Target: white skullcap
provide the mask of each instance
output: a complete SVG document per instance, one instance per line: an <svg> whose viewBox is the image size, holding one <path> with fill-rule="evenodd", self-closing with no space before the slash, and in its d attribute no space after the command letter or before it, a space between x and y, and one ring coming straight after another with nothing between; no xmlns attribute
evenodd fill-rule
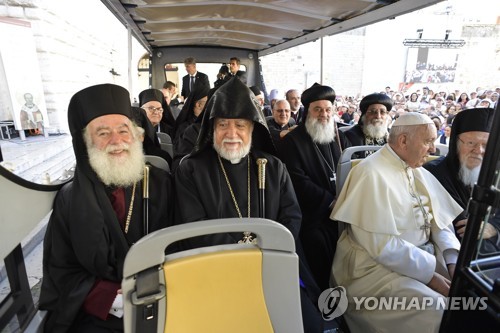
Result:
<svg viewBox="0 0 500 333"><path fill-rule="evenodd" d="M279 93L278 89L272 89L269 96L269 100L278 99L279 97Z"/></svg>
<svg viewBox="0 0 500 333"><path fill-rule="evenodd" d="M426 115L421 113L415 112L406 112L408 113L401 114L395 121L392 126L392 127L397 126L408 126L417 125L434 124L432 120Z"/></svg>

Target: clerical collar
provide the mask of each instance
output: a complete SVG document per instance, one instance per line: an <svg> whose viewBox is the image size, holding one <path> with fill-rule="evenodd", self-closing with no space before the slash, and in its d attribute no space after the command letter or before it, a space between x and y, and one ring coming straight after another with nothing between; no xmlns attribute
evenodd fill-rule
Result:
<svg viewBox="0 0 500 333"><path fill-rule="evenodd" d="M236 165L234 164L239 164L242 160L244 158L248 156L246 155L242 157L243 158L229 160L221 156L221 158L225 160L230 162L231 164Z"/></svg>

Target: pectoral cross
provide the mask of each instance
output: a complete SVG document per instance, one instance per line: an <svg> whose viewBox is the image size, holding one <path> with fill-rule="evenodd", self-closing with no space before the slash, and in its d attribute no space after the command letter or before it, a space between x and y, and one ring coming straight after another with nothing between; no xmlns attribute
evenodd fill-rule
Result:
<svg viewBox="0 0 500 333"><path fill-rule="evenodd" d="M238 244L257 244L257 239L253 237L252 233L247 231L243 233L243 237L239 242L238 240Z"/></svg>
<svg viewBox="0 0 500 333"><path fill-rule="evenodd" d="M332 176L330 178L330 182L332 182L336 181L336 175L333 171L332 173Z"/></svg>
<svg viewBox="0 0 500 333"><path fill-rule="evenodd" d="M423 224L420 228L420 230L424 230L426 231L431 228L431 224L427 222L424 222L424 226Z"/></svg>

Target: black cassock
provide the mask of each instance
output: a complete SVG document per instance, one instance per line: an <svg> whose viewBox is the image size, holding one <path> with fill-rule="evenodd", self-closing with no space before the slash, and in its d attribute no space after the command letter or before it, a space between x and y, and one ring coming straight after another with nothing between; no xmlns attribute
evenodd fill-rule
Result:
<svg viewBox="0 0 500 333"><path fill-rule="evenodd" d="M460 220L468 218L465 211L471 194L471 188L467 186L461 181L451 165L454 162L450 155L449 157L441 157L425 164L424 167L435 176L453 198L464 210L453 222L454 224ZM491 215L489 222L497 231L496 235L488 239L483 239L481 245L479 252L479 256L483 256L491 253L500 251L500 212L497 207L496 213ZM462 239L457 236L460 241Z"/></svg>
<svg viewBox="0 0 500 333"><path fill-rule="evenodd" d="M216 152L210 147L183 160L175 173L176 197L179 216L178 223L183 223L209 219L239 217L232 199L228 185L222 172ZM257 171L256 158L267 158L266 173L265 218L277 221L289 229L296 240L299 232L301 221L301 214L290 178L282 162L274 156L263 152L257 151L250 154L250 181L251 185L250 202L251 217L258 217ZM320 292L308 270L301 260L300 271L301 278L306 287L301 289L301 297L305 332L320 332L323 325L321 315L315 307ZM248 217L248 168L248 161L246 156L237 164L231 164L228 160L221 159L225 169L239 207L242 217ZM242 239L242 233L227 233L194 238L184 244L186 248L235 243ZM297 254L302 258L300 244L297 240Z"/></svg>
<svg viewBox="0 0 500 333"><path fill-rule="evenodd" d="M325 289L329 287L329 279L338 237L338 225L328 218L332 209L331 205L336 196L336 190L335 175L332 175L332 163L334 170L341 154L337 139L329 144L317 145L313 142L305 127L304 122L284 138L279 149L279 155L289 171L303 216L300 237L308 263L320 288Z"/></svg>
<svg viewBox="0 0 500 333"><path fill-rule="evenodd" d="M113 283L121 283L124 260L130 246L143 236L143 220L142 181L137 184L133 209L128 234L124 233L112 206L109 197L111 190L89 180L77 167L75 180L61 189L54 203L54 209L48 225L44 241L43 276L40 299L40 309L48 310L48 319L45 326L46 332L71 332L86 325L119 331L123 329L123 320L110 315L105 322L83 312L82 305L90 291L98 280L104 280ZM150 167L150 185L149 228L150 232L173 224L172 181L169 174L155 167ZM125 206L128 212L132 194L132 186L125 190Z"/></svg>

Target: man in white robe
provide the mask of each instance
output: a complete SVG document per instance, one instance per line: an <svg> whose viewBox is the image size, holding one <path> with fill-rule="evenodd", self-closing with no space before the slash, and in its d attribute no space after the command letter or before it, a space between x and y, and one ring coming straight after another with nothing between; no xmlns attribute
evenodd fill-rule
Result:
<svg viewBox="0 0 500 333"><path fill-rule="evenodd" d="M345 316L351 332L438 332L444 308L437 309L438 298L448 295L450 283L458 256L459 244L450 224L462 210L435 178L427 170L420 168L425 162L427 156L435 151L436 128L428 116L417 113L407 113L396 120L391 130L388 143L380 150L364 160L350 172L332 212L331 219L346 223L346 228L338 241L332 272L335 283L346 288L350 304ZM417 297L422 305L422 297L431 297L426 300L432 300L432 305L425 310L406 310L407 304L396 309L379 309L371 310L361 307L357 310L353 297L400 297L406 297L408 303L412 297Z"/></svg>

